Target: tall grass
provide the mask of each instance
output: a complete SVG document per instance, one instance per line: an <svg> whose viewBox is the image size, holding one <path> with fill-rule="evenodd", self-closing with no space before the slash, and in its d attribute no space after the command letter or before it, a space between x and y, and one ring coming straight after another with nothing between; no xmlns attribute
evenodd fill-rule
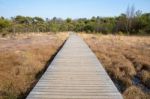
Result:
<svg viewBox="0 0 150 99"><path fill-rule="evenodd" d="M149 95L150 88L149 90L150 82L150 47L149 49L150 41L150 37L142 36L130 36L108 35L90 34L86 34L83 33L79 34L87 43L89 46L93 51L101 62L111 78L112 79L119 90L123 95L125 98L126 99L146 99L150 98L150 93Z"/></svg>
<svg viewBox="0 0 150 99"><path fill-rule="evenodd" d="M13 37L8 37L4 39L5 38L0 39L1 43L0 44L0 99L16 99L20 98L21 99L25 98L26 94L34 85L38 80L41 75L42 71L46 68L47 61L51 59L53 55L57 52L58 48L62 45L66 38L67 38L68 34L64 33L59 33L59 35L57 34L37 34L17 35L12 38Z"/></svg>

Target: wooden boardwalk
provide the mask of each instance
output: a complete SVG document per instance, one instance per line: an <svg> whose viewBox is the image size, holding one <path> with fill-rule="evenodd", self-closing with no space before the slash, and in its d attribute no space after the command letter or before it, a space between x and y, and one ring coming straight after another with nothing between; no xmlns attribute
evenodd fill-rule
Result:
<svg viewBox="0 0 150 99"><path fill-rule="evenodd" d="M47 70L33 89L27 97L27 99L123 99L121 95L104 69L94 54L81 38L75 35L71 35L63 47L56 56L53 61L50 65Z"/></svg>

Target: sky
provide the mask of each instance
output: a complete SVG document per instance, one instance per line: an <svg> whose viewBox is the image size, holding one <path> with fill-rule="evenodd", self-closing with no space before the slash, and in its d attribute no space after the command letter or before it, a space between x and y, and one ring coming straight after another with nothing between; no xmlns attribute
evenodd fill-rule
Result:
<svg viewBox="0 0 150 99"><path fill-rule="evenodd" d="M93 16L99 16L103 17L116 16L120 15L121 13L125 13L128 6L128 5L130 6L134 5L135 9L138 10L142 10L143 13L150 12L150 0L0 0L0 16L3 16L7 18L13 17L17 15L29 16L33 17L35 16L39 16L45 18L51 18L55 17L64 18L64 19L69 17L70 18L90 18Z"/></svg>

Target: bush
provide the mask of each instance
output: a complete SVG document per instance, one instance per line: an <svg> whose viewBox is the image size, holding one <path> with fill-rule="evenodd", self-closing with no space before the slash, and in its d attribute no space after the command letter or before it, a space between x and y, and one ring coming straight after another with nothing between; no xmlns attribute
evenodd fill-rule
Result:
<svg viewBox="0 0 150 99"><path fill-rule="evenodd" d="M123 35L125 34L121 31L120 31L116 34Z"/></svg>

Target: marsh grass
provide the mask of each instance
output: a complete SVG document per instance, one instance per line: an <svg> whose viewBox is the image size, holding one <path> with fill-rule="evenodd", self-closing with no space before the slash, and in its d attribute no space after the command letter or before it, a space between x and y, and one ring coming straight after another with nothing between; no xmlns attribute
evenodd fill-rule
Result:
<svg viewBox="0 0 150 99"><path fill-rule="evenodd" d="M23 36L21 33L21 35L17 35L14 37L13 38L9 37L0 39L1 43L0 44L0 99L24 99L29 92L39 79L44 72L49 62L49 60L51 60L57 51L63 43L67 37L69 35L66 33L60 33L60 35L56 34L28 34Z"/></svg>
<svg viewBox="0 0 150 99"><path fill-rule="evenodd" d="M109 75L117 87L120 92L122 93L125 98L126 99L146 99L150 98L150 89L149 89L150 83L150 37L142 36L128 36L112 35L90 34L80 33L79 35L86 41L90 48L91 48L98 58L103 65ZM141 81L136 82L136 86L134 82L135 77L136 77ZM145 88L149 90L148 91L145 91Z"/></svg>

